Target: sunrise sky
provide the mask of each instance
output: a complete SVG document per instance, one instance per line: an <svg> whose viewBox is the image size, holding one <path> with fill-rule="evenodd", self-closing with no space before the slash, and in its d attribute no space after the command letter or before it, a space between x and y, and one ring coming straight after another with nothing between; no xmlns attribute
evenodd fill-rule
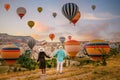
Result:
<svg viewBox="0 0 120 80"><path fill-rule="evenodd" d="M50 41L50 39L48 35L51 33L55 33L55 37L54 41L59 41L59 37L63 36L67 38L68 35L71 35L73 39L75 39L81 41L88 41L94 39L102 39L112 41L120 41L120 0L0 0L0 33L6 33L10 35L14 35L33 36L35 39L40 40L45 40ZM81 16L79 20L76 24L75 26L72 24L70 24L69 20L62 14L61 10L63 5L68 2L72 2L78 5ZM19 7L24 7L26 10L27 11L25 15L22 19L17 15L16 10ZM27 23L30 19L31 20L35 22L35 26L31 29L27 24ZM10 8L7 12L6 9L5 11L4 4L9 3L11 7ZM42 7L44 9L43 10L40 14L37 10L38 7ZM52 15L53 11L57 13L57 16L54 18ZM93 11L91 7L92 5L96 5L96 9L94 10Z"/></svg>

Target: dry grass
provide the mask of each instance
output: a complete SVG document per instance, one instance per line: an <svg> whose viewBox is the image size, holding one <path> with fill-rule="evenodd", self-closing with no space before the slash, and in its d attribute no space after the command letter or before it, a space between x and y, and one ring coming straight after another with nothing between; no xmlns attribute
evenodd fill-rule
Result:
<svg viewBox="0 0 120 80"><path fill-rule="evenodd" d="M8 73L0 74L0 79L9 79L11 77L15 77L15 76L19 77L17 76L30 75L32 73L33 74L39 71L39 69L35 69L37 70L28 71L20 72L12 72Z"/></svg>
<svg viewBox="0 0 120 80"><path fill-rule="evenodd" d="M3 73L8 71L9 67L7 66L0 66L0 73Z"/></svg>
<svg viewBox="0 0 120 80"><path fill-rule="evenodd" d="M107 65L105 66L94 66L91 64L80 66L74 66L68 67L64 67L63 72L63 74L60 74L56 75L56 69L54 68L47 68L47 76L44 77L45 80L57 80L55 79L62 80L120 80L120 55L107 59ZM32 71L18 72L12 72L8 73L0 74L0 80L14 79L17 80L37 80L41 79L42 80L43 78L41 75L40 77L41 73L39 69L37 69Z"/></svg>

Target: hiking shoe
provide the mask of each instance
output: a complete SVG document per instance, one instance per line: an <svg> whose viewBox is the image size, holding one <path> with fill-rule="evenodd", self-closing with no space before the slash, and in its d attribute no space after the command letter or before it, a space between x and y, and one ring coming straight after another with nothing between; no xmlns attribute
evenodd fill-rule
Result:
<svg viewBox="0 0 120 80"><path fill-rule="evenodd" d="M61 71L60 74L63 74Z"/></svg>
<svg viewBox="0 0 120 80"><path fill-rule="evenodd" d="M43 74L43 76L46 76L46 74Z"/></svg>

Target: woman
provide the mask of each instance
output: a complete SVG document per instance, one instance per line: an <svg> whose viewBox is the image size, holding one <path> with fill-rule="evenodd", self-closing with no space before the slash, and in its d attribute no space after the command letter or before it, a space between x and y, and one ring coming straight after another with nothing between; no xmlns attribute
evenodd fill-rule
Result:
<svg viewBox="0 0 120 80"><path fill-rule="evenodd" d="M56 74L60 73L61 74L62 73L63 63L64 59L66 56L66 52L64 51L62 46L60 46L58 50L54 53L53 52L52 57L53 57L57 55L57 65Z"/></svg>
<svg viewBox="0 0 120 80"><path fill-rule="evenodd" d="M50 57L45 54L47 53L45 53L43 48L40 48L40 51L38 55L38 58L37 63L39 60L40 65L39 63L39 69L41 69L42 75L46 75L46 66L45 57L50 58Z"/></svg>

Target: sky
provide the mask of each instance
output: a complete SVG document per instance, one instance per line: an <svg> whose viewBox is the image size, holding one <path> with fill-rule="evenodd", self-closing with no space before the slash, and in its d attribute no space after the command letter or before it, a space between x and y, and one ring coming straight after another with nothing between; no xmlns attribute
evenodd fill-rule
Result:
<svg viewBox="0 0 120 80"><path fill-rule="evenodd" d="M49 37L50 32L55 34L55 37L53 41L59 41L59 37L64 36L66 39L67 41L67 36L71 35L73 40L74 39L80 41L89 41L95 39L101 39L109 41L120 41L120 4L120 0L0 0L0 33L6 33L10 35L25 36L31 36L36 39L39 40L44 40L51 41ZM81 14L81 16L77 23L76 22L75 27L72 23L71 25L70 22L62 13L62 6L67 3L69 3L69 2L77 4L78 7ZM20 18L16 12L16 9L19 7L23 7L26 9L26 13L23 17L21 20ZM27 22L31 20L35 22L35 24L33 28L31 28L29 27L27 23ZM7 12L3 5L7 3L10 4L10 8ZM38 7L42 7L44 9L43 10L40 14L37 10ZM57 13L57 16L54 18L52 15L53 11ZM94 10L93 11L91 7L92 5L96 5L96 9Z"/></svg>

